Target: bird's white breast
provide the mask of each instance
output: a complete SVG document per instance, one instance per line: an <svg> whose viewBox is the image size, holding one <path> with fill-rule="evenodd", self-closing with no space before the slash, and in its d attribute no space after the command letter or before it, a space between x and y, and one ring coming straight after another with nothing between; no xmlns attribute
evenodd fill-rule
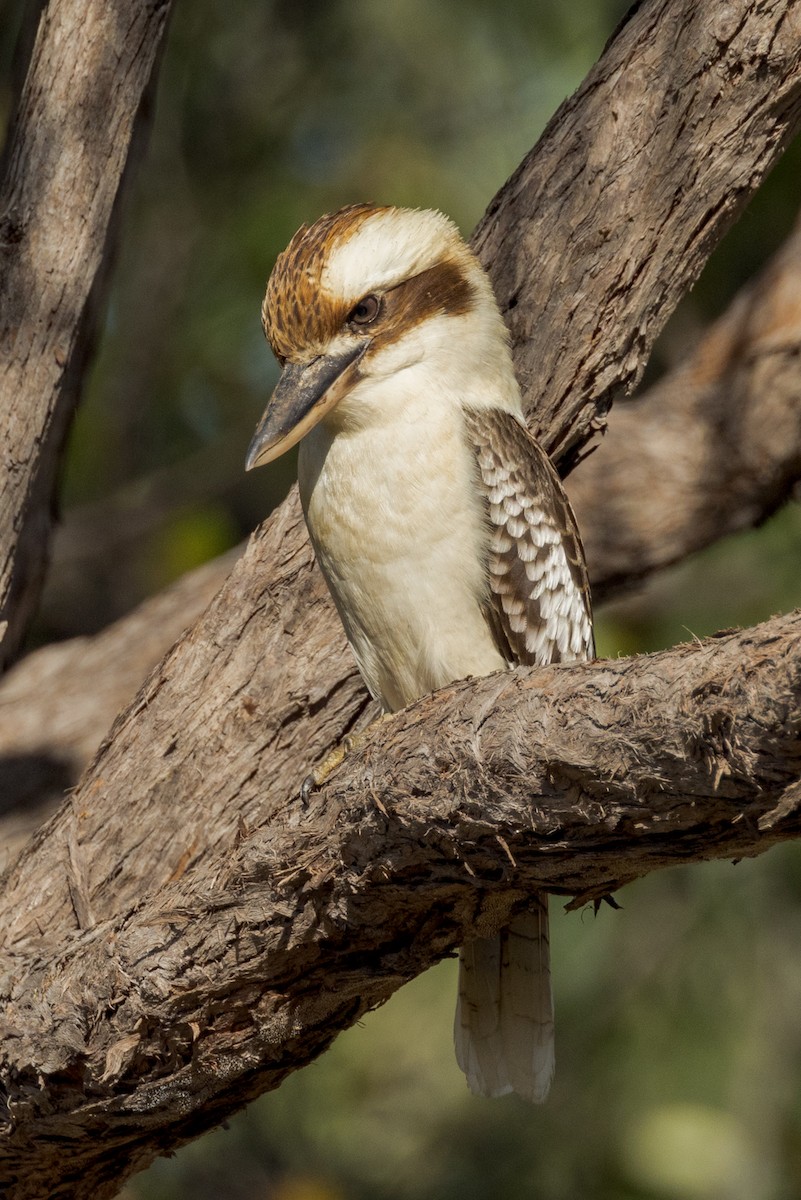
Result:
<svg viewBox="0 0 801 1200"><path fill-rule="evenodd" d="M430 690L470 675L483 675L505 666L480 609L487 592L486 565L487 531L475 480L475 468L458 404L437 404L415 384L413 369L404 384L405 394L399 403L397 378L371 384L369 420L349 419L347 412L317 426L301 443L299 466L301 499L318 560L327 580L358 663L370 690L388 710L396 710ZM386 399L386 418L383 414L381 388L394 390Z"/></svg>

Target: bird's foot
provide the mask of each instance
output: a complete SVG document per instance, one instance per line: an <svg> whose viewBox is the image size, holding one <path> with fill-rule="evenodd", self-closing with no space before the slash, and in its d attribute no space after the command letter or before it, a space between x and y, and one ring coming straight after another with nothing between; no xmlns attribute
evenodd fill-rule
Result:
<svg viewBox="0 0 801 1200"><path fill-rule="evenodd" d="M306 804L312 791L322 786L341 763L350 749L351 737L349 736L332 749L320 765L307 775L302 784L300 793L302 801Z"/></svg>
<svg viewBox="0 0 801 1200"><path fill-rule="evenodd" d="M307 775L301 786L300 793L303 803L307 804L312 791L323 786L349 753L360 747L374 728L390 718L394 714L388 713L383 713L362 730L348 735L332 749L320 765Z"/></svg>

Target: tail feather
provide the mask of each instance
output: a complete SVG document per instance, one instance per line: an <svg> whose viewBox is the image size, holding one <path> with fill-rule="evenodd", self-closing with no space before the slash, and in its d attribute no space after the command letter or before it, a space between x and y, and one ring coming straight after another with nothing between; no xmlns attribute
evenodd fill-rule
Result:
<svg viewBox="0 0 801 1200"><path fill-rule="evenodd" d="M554 1023L550 973L547 895L539 894L532 898L532 909L518 917L494 938L476 940L460 951L459 993L454 1031L457 1061L467 1077L469 1087L476 1095L499 1096L513 1091L532 1102L542 1102L547 1096L554 1070Z"/></svg>

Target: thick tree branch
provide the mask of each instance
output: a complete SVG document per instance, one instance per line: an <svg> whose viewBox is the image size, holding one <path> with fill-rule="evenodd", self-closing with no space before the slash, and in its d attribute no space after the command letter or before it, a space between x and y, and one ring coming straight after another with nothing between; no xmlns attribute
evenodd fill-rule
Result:
<svg viewBox="0 0 801 1200"><path fill-rule="evenodd" d="M690 358L635 402L615 408L602 446L570 478L568 486L582 529L596 600L622 589L726 535L761 523L791 496L801 473L801 231L800 224L760 277L741 291L727 312L714 324Z"/></svg>
<svg viewBox="0 0 801 1200"><path fill-rule="evenodd" d="M695 813L703 822L689 842L694 854L751 852L795 831L797 673L798 617L767 626L710 650L711 674L693 675L692 649L659 659L495 678L429 700L379 734L406 801L389 790L337 802L334 787L302 811L296 784L364 710L365 697L310 555L294 495L255 536L221 593L150 677L132 708L120 718L71 800L39 834L6 878L0 909L9 967L0 989L8 1004L0 1068L17 1124L6 1145L8 1177L25 1167L10 1196L58 1195L66 1179L72 1195L110 1195L112 1174L194 1134L317 1053L345 1024L471 932L503 919L534 882L594 892L663 862L671 810L684 846ZM800 113L798 5L653 1L637 11L497 205L479 240L509 304L532 305L537 331L517 352L528 377L539 352L546 382L538 428L563 455L580 444L614 391L635 379L656 331L730 218L762 176ZM588 689L593 698L579 760L567 756L554 718L537 770L519 730L563 688L570 697L564 715ZM539 833L588 847L586 829L600 826L598 868L530 851L531 797L549 800ZM500 706L515 752L487 758L482 729ZM631 768L655 805L664 791L671 803L651 820L619 781ZM587 760L593 727L597 755L624 713L635 714L626 745L612 737L616 758ZM416 799L418 786L443 799L458 840L443 844L431 804ZM672 726L670 692L657 679L679 660L688 685ZM445 911L425 889L433 863L441 865ZM750 824L784 805L788 814L756 836ZM729 839L720 796L743 814ZM518 815L504 825L493 777ZM455 724L437 722L437 705L451 701ZM653 828L660 830L641 858L632 847ZM405 803L409 821L395 840L391 829ZM456 845L469 857L474 877L450 854ZM376 950L365 969L366 928ZM544 273L528 280L535 256ZM503 254L516 263L504 277ZM498 878L503 860L515 874Z"/></svg>
<svg viewBox="0 0 801 1200"><path fill-rule="evenodd" d="M58 1196L58 1180L75 1198L112 1195L120 1163L143 1165L159 1146L192 1136L320 1053L340 1030L471 935L493 931L538 887L597 898L628 880L671 863L760 853L781 838L801 834L801 612L749 630L647 657L565 668L527 669L451 686L371 731L328 786L306 805L296 793L259 829L233 828L204 861L115 911L99 907L93 885L92 819L82 806L102 782L95 769L70 808L67 868L81 933L45 947L24 915L2 985L11 1001L1 1025L10 1134L0 1154L3 1178L22 1180L10 1196ZM256 785L268 795L274 765L266 754L256 768ZM62 1147L55 1173L49 1151L54 1143Z"/></svg>
<svg viewBox="0 0 801 1200"><path fill-rule="evenodd" d="M121 708L130 701L147 675L186 628L200 615L224 581L240 551L234 551L200 567L93 638L78 638L48 646L26 657L0 681L0 873L12 861L29 835L55 808L68 788L73 787Z"/></svg>
<svg viewBox="0 0 801 1200"><path fill-rule="evenodd" d="M577 92L558 110L537 145L491 204L474 238L510 325L517 372L527 394L531 425L564 468L597 428L614 397L634 389L655 339L678 300L698 276L711 251L798 127L801 102L801 6L796 2L718 4L691 0L653 0L636 8Z"/></svg>
<svg viewBox="0 0 801 1200"><path fill-rule="evenodd" d="M37 599L44 569L59 460L77 398L93 327L103 263L111 251L112 219L143 99L156 60L169 13L169 0L88 0L52 0L43 10L29 70L11 132L0 199L0 389L4 417L3 450L0 461L0 666L15 655Z"/></svg>

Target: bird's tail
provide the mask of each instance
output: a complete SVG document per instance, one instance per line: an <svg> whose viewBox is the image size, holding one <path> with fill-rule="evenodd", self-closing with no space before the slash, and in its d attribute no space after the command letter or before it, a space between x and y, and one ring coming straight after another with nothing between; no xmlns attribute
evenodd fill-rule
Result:
<svg viewBox="0 0 801 1200"><path fill-rule="evenodd" d="M457 1060L473 1093L493 1097L513 1092L530 1101L541 1102L546 1098L554 1071L554 1020L550 973L547 893L536 893L530 910L518 917L495 937L476 940L460 950L459 991L454 1031Z"/></svg>

